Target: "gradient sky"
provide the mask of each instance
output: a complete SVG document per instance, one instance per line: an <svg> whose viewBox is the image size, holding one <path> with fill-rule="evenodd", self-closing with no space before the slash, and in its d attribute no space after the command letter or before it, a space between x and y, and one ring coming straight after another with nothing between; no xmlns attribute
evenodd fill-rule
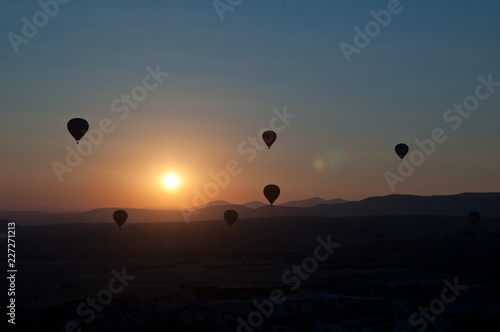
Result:
<svg viewBox="0 0 500 332"><path fill-rule="evenodd" d="M244 1L220 20L211 1L161 1L157 0L83 1L73 0L59 8L59 12L15 53L7 36L11 32L20 35L24 16L30 21L40 8L36 1L4 1L0 5L0 30L4 37L0 45L1 172L0 209L88 209L102 207L152 207L192 205L196 189L202 191L211 180L209 173L223 171L230 160L238 160L243 170L212 198L238 203L264 199L261 189L270 182L281 186L282 193L277 203L316 196L355 200L392 193L383 175L387 171L398 174L399 161L393 147L402 141L417 150L413 140L428 138L434 128L443 128L448 137L404 183L397 183L395 193L426 195L500 191L498 144L500 140L500 87L455 131L442 119L445 111L474 93L480 75L500 81L500 3L494 0L474 1L401 1L402 10L348 64L338 45L342 42L353 44L355 26L362 28L373 19L369 11L386 9L389 1ZM115 128L81 163L59 181L52 167L53 162L65 163L67 145L76 150L76 143L66 130L67 120L77 117L86 118L94 129L103 118L110 118ZM237 149L240 144L268 126L277 108L297 115L281 133L271 150L261 150L250 163ZM113 101L142 83L148 66L170 73L123 121L110 109ZM178 174L182 184L174 191L161 186L162 175L171 172Z"/></svg>

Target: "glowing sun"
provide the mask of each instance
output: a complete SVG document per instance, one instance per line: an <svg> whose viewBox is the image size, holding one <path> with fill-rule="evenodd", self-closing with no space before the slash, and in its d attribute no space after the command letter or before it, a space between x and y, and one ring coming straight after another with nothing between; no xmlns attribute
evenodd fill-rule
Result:
<svg viewBox="0 0 500 332"><path fill-rule="evenodd" d="M169 189L174 189L178 186L179 180L177 176L173 174L169 174L165 176L162 181L164 186Z"/></svg>

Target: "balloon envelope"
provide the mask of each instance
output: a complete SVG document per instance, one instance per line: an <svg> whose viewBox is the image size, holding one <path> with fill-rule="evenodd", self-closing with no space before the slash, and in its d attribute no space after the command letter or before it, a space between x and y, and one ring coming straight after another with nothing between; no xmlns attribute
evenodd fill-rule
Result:
<svg viewBox="0 0 500 332"><path fill-rule="evenodd" d="M469 213L468 218L472 225L475 227L478 222L479 222L481 218L481 214L480 213L476 211L473 211Z"/></svg>
<svg viewBox="0 0 500 332"><path fill-rule="evenodd" d="M263 191L265 196L269 202L271 206L272 206L274 202L278 197L280 194L280 189L277 185L271 184L265 187Z"/></svg>
<svg viewBox="0 0 500 332"><path fill-rule="evenodd" d="M228 226L232 226L232 224L236 221L238 217L238 213L236 211L232 210L228 210L224 212L224 217L225 221L230 225Z"/></svg>
<svg viewBox="0 0 500 332"><path fill-rule="evenodd" d="M113 218L116 223L119 227L121 230L121 226L124 224L128 217L128 213L126 211L122 210L116 210L113 214Z"/></svg>
<svg viewBox="0 0 500 332"><path fill-rule="evenodd" d="M266 144L268 147L269 150L271 146L275 141L277 137L277 134L273 131L265 131L262 135L263 140Z"/></svg>
<svg viewBox="0 0 500 332"><path fill-rule="evenodd" d="M84 119L79 118L75 118L70 120L67 124L67 129L77 142L85 135L89 128L89 126L88 122Z"/></svg>
<svg viewBox="0 0 500 332"><path fill-rule="evenodd" d="M409 149L407 145L403 143L402 143L395 145L395 151L400 158L402 160L405 156L408 153Z"/></svg>

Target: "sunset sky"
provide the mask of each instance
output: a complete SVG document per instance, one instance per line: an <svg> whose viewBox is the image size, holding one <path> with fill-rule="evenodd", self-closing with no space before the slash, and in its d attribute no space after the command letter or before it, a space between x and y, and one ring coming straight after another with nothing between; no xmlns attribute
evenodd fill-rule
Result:
<svg viewBox="0 0 500 332"><path fill-rule="evenodd" d="M483 86L485 81L500 82L500 3L494 0L474 1L402 1L397 7L394 1L245 1L223 13L223 22L211 1L97 1L70 1L51 16L35 14L42 10L36 0L4 1L0 5L0 30L3 36L0 46L0 154L0 209L82 210L103 207L172 207L197 205L197 191L216 190L210 199L241 203L265 199L261 190L270 182L282 188L276 204L315 196L353 200L396 193L426 195L500 191L500 162L498 145L500 141L500 83ZM393 150L396 143L408 143L411 152L419 149L413 141L428 139L435 128L442 128L447 138L392 192L383 174L388 171L399 176L400 161ZM389 9L394 11L389 22L372 33L369 44L351 55L349 64L339 45L344 42L355 47L355 26L364 31L368 22L376 20L370 12ZM93 145L87 136L77 145L65 126L71 118L85 118L93 130L109 119L100 144ZM53 163L66 165L67 147L76 151L78 146L92 146L92 151L70 172L57 176ZM271 149L253 150L248 140L258 135L271 124L281 130ZM476 110L457 120L458 114L445 113L465 100L480 101ZM238 174L229 176L229 184L216 184L210 174L225 171L229 162ZM179 177L178 187L168 189L161 183L164 176L172 172ZM133 91L144 99L132 107L119 99ZM42 22L36 33L22 26L33 21L34 17ZM26 42L12 43L13 33ZM272 120L286 111L289 118ZM155 69L167 74L150 75Z"/></svg>

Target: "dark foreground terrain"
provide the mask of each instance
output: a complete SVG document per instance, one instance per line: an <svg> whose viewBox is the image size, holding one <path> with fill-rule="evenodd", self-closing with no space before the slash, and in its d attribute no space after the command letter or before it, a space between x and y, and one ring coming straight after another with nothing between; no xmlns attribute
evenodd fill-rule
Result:
<svg viewBox="0 0 500 332"><path fill-rule="evenodd" d="M120 231L115 224L80 224L16 227L16 326L6 325L14 331L333 331L491 331L491 327L500 326L500 219L483 219L474 229L466 218L436 216L432 217L391 216L384 217L315 218L308 217L240 219L231 228L223 221L181 223L125 224ZM1 258L6 262L6 244L3 240ZM2 277L2 294L9 288ZM2 295L2 307L7 305L7 298Z"/></svg>

